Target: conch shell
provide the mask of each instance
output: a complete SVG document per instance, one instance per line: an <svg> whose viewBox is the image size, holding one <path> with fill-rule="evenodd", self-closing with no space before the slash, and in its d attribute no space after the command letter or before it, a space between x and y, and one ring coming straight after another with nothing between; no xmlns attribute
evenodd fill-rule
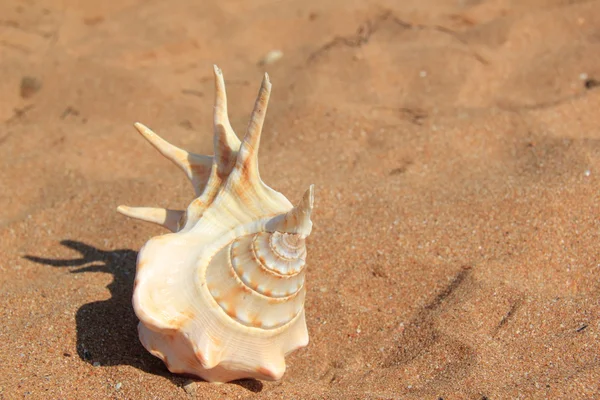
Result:
<svg viewBox="0 0 600 400"><path fill-rule="evenodd" d="M214 156L192 154L171 145L142 124L136 123L135 127L157 150L183 170L191 181L197 196L184 211L153 208L119 206L118 211L127 216L162 225L174 232L150 239L139 252L133 296L134 310L140 321L138 328L140 340L147 350L164 361L171 372L191 374L213 382L224 382L244 378L279 380L286 370L285 355L309 344L304 311L306 253L305 240L312 230L311 214L314 198L312 184L295 208L283 195L264 184L260 178L257 159L260 138L271 88L268 74L264 77L245 137L240 143L228 120L226 94L222 72L215 65Z"/></svg>

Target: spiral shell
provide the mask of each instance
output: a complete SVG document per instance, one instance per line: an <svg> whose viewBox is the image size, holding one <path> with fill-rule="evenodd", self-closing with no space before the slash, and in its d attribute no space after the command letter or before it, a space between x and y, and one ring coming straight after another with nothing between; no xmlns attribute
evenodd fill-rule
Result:
<svg viewBox="0 0 600 400"><path fill-rule="evenodd" d="M134 310L140 321L138 328L140 340L147 350L164 361L171 372L192 374L213 382L224 382L242 378L279 380L285 372L285 355L309 344L304 312L306 257L306 240L312 229L311 214L314 200L312 184L295 208L284 196L265 185L259 177L257 154L271 86L267 74L263 80L245 137L241 143L229 123L223 73L215 66L214 156L206 156L189 153L170 144L143 125L136 123L136 128L156 149L182 169L191 181L197 196L184 211L153 208L135 208L120 206L117 210L127 216L162 225L173 232L149 240L139 251L133 297Z"/></svg>

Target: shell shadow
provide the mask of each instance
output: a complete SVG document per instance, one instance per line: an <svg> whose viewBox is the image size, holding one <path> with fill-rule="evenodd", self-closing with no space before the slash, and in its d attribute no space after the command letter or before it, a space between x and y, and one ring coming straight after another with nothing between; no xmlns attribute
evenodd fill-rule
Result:
<svg viewBox="0 0 600 400"><path fill-rule="evenodd" d="M102 366L129 365L142 371L167 378L174 384L181 387L190 378L172 374L160 360L149 353L141 344L138 338L137 329L138 320L131 305L136 266L137 252L129 249L123 249L104 251L81 242L70 240L62 240L60 244L80 253L80 257L72 259L52 259L28 255L23 256L29 261L58 268L75 267L69 273L102 272L112 274L114 280L107 286L112 296L107 300L90 302L81 306L76 313L77 353L81 360L91 364L98 363ZM251 379L230 382L252 392L261 392L263 387L262 381Z"/></svg>

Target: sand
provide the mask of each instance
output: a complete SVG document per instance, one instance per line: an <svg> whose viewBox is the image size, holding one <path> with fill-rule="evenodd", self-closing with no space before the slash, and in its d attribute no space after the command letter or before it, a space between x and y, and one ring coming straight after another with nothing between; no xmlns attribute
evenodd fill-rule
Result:
<svg viewBox="0 0 600 400"><path fill-rule="evenodd" d="M46 0L5 0L0 3L0 281L2 296L0 335L0 399L241 399L600 399L600 229L600 1L491 0L487 1L231 1L223 2L127 0L96 2ZM311 343L287 358L288 370L280 382L246 380L217 386L172 374L139 344L131 299L137 251L151 237L165 232L160 227L130 220L114 212L118 204L183 207L193 198L191 187L179 170L163 158L135 132L132 123L140 120L174 144L206 155L211 152L213 92L212 64L224 69L233 127L242 136L264 71L269 73L274 87L260 150L261 175L267 183L296 202L311 182L316 186L315 226L309 241L308 295L305 307ZM284 53L280 60L264 60L274 49Z"/></svg>

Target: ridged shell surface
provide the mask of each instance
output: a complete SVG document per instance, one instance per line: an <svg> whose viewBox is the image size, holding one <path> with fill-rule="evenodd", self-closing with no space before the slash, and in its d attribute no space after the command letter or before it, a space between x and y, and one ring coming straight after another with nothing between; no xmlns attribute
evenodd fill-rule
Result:
<svg viewBox="0 0 600 400"><path fill-rule="evenodd" d="M173 232L149 240L139 252L133 298L134 309L140 321L138 328L140 339L147 350L163 360L171 372L192 374L213 382L224 382L244 378L279 380L285 371L285 355L309 344L304 312L306 268L306 240L312 229L313 186L309 188L295 208L284 196L265 185L260 178L257 159L261 133L271 87L268 76L263 80L245 137L241 142L234 133L227 116L227 103L222 72L215 66L214 156L207 156L189 153L172 145L141 124L135 124L138 131L160 152L185 172L195 189L196 197L184 211L154 208L120 206L118 211L130 217L160 224Z"/></svg>

